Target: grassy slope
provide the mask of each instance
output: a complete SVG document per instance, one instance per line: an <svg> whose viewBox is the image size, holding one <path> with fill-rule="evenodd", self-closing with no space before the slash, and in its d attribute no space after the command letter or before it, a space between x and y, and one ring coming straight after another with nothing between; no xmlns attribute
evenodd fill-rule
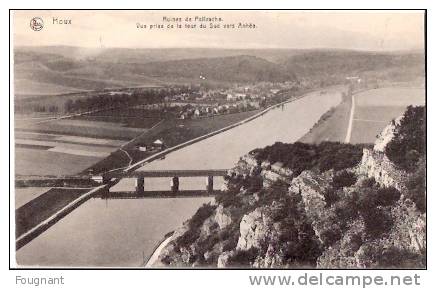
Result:
<svg viewBox="0 0 436 289"><path fill-rule="evenodd" d="M308 143L319 143L323 141L336 141L343 142L346 135L351 106L350 98L346 100L341 102L337 107L326 113L314 127L305 135L300 139L301 142Z"/></svg>

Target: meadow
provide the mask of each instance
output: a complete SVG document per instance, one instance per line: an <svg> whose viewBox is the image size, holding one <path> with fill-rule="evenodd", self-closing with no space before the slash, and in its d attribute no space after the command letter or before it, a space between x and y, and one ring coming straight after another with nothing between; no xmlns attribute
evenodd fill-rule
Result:
<svg viewBox="0 0 436 289"><path fill-rule="evenodd" d="M389 123L392 120L403 114L408 105L425 105L425 92L424 88L414 87L386 87L382 88L368 90L355 95L355 110L351 138L351 143L373 143L376 137Z"/></svg>

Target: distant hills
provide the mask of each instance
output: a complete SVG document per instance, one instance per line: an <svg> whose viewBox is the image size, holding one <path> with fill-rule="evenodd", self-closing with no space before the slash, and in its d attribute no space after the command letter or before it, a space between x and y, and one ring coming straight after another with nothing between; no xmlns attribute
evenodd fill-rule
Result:
<svg viewBox="0 0 436 289"><path fill-rule="evenodd" d="M47 95L81 91L138 86L158 86L175 83L196 83L203 81L218 83L244 83L264 81L276 82L293 81L303 78L329 78L333 76L343 79L343 75L373 73L381 74L388 73L394 77L399 75L424 76L424 54L417 51L390 53L383 53L324 49L308 50L286 49L221 49L193 48L188 49L176 48L171 49L83 48L63 46L53 46L51 47L17 47L14 52L15 91L17 96Z"/></svg>

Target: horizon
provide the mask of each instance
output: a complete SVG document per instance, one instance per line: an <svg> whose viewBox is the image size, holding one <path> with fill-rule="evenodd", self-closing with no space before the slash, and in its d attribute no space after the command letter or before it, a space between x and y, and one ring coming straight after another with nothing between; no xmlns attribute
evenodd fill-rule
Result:
<svg viewBox="0 0 436 289"><path fill-rule="evenodd" d="M48 48L52 47L63 48L86 49L95 50L109 50L113 49L126 50L171 50L182 49L193 50L197 49L208 50L238 50L242 51L257 50L282 50L305 51L339 51L356 52L379 53L425 53L426 47L419 48L415 48L392 50L373 50L346 48L322 47L295 48L293 47L259 47L249 48L227 47L203 47L199 46L193 47L92 47L72 45L61 45L54 44L52 45L18 45L14 46L14 49L30 48Z"/></svg>

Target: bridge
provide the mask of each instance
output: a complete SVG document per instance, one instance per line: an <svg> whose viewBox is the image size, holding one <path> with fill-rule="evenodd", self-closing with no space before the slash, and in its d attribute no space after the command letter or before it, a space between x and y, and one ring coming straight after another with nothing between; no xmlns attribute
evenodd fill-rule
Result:
<svg viewBox="0 0 436 289"><path fill-rule="evenodd" d="M135 188L136 195L142 195L145 193L144 188L144 179L147 178L165 178L163 177L171 178L171 192L174 193L179 192L179 179L182 177L206 177L206 186L205 191L212 194L215 192L213 186L213 178L219 176L223 177L227 175L227 169L221 169L219 170L161 170L143 171L121 172L112 172L106 173L102 175L102 182L106 184L112 181L113 179L118 180L125 178L132 178L136 179L136 183Z"/></svg>

